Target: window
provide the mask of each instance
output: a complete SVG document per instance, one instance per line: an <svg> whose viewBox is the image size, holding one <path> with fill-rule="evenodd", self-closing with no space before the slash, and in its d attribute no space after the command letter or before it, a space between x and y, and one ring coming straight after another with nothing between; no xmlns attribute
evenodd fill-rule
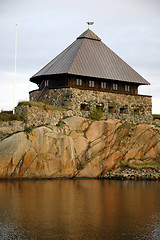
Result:
<svg viewBox="0 0 160 240"><path fill-rule="evenodd" d="M118 84L117 83L113 83L113 90L118 90Z"/></svg>
<svg viewBox="0 0 160 240"><path fill-rule="evenodd" d="M106 88L106 82L101 82L101 88Z"/></svg>
<svg viewBox="0 0 160 240"><path fill-rule="evenodd" d="M90 80L89 81L89 87L94 87L95 83L94 85L94 81Z"/></svg>
<svg viewBox="0 0 160 240"><path fill-rule="evenodd" d="M134 111L134 112L135 115L139 115L140 113L140 109L139 108L135 108Z"/></svg>
<svg viewBox="0 0 160 240"><path fill-rule="evenodd" d="M82 86L82 79L76 79L76 85Z"/></svg>
<svg viewBox="0 0 160 240"><path fill-rule="evenodd" d="M120 108L120 113L125 114L129 113L128 112L128 108L127 107L124 107Z"/></svg>
<svg viewBox="0 0 160 240"><path fill-rule="evenodd" d="M49 80L45 80L45 87L49 85Z"/></svg>
<svg viewBox="0 0 160 240"><path fill-rule="evenodd" d="M115 113L116 112L114 107L110 106L108 106L108 112L111 113Z"/></svg>
<svg viewBox="0 0 160 240"><path fill-rule="evenodd" d="M116 113L117 111L116 103L112 102L108 102L108 113Z"/></svg>
<svg viewBox="0 0 160 240"><path fill-rule="evenodd" d="M130 90L130 85L125 85L125 91L129 92Z"/></svg>
<svg viewBox="0 0 160 240"><path fill-rule="evenodd" d="M80 107L81 110L84 111L89 111L89 107L87 103L82 103Z"/></svg>

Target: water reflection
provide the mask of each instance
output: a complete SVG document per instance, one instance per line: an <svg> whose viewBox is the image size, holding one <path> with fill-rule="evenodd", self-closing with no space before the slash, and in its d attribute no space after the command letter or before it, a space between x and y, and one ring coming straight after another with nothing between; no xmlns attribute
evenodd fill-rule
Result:
<svg viewBox="0 0 160 240"><path fill-rule="evenodd" d="M153 240L160 239L160 182L109 181L89 180L53 180L51 181L27 181L5 182L0 182L0 239L59 239L70 240L74 239L95 240L102 239L113 240L138 239Z"/></svg>

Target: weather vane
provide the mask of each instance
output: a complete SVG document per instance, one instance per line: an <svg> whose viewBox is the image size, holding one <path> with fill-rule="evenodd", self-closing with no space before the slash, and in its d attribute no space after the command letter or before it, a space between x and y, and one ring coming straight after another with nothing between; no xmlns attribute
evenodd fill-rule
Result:
<svg viewBox="0 0 160 240"><path fill-rule="evenodd" d="M89 29L89 25L93 25L95 23L93 22L87 22L88 26Z"/></svg>

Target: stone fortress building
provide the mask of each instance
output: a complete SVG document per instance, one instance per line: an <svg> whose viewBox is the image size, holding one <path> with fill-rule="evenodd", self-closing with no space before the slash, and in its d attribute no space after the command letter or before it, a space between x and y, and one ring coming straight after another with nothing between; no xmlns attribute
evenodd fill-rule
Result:
<svg viewBox="0 0 160 240"><path fill-rule="evenodd" d="M101 109L103 112L103 119L120 119L133 122L150 123L152 122L152 107L151 96L138 95L138 85L149 85L149 83L117 55L103 43L99 37L89 29L88 29L78 37L75 41L56 57L33 76L29 80L38 85L38 90L30 91L30 101L37 101L57 106L61 106L73 112L73 115L88 117L90 113L93 109Z"/></svg>

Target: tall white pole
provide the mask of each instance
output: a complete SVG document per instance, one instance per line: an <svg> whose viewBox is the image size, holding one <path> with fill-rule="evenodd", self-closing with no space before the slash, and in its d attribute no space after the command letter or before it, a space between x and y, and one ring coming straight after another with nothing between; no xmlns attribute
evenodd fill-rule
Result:
<svg viewBox="0 0 160 240"><path fill-rule="evenodd" d="M15 96L16 82L16 65L17 51L17 23L16 25L16 31L15 46L15 60L14 75L14 83L13 98L13 114L15 114Z"/></svg>

